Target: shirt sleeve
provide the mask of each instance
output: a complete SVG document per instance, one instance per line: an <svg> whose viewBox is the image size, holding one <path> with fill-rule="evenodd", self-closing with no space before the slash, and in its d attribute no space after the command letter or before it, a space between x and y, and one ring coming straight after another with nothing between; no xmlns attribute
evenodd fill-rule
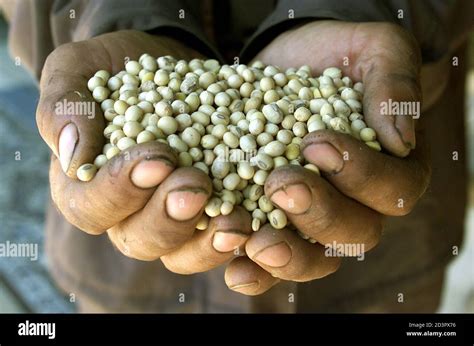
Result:
<svg viewBox="0 0 474 346"><path fill-rule="evenodd" d="M465 37L474 24L474 2L459 0L446 1L436 0L359 0L355 2L351 0L301 0L297 1L285 0L279 0L273 12L263 22L244 48L241 55L243 60L247 61L253 57L266 45L279 34L300 23L320 19L330 19L353 22L373 22L377 21L395 23L412 32L420 46L424 62L430 62L437 61L447 53L454 50L460 38Z"/></svg>
<svg viewBox="0 0 474 346"><path fill-rule="evenodd" d="M207 56L219 57L218 53L208 41L199 23L199 2L187 0L162 0L158 1L146 0L99 0L95 1L81 0L18 0L14 2L10 0L7 4L11 7L9 39L10 51L12 55L21 59L22 65L39 77L45 59L54 48L64 43L85 40L104 33L127 29L139 30L169 36L177 39Z"/></svg>

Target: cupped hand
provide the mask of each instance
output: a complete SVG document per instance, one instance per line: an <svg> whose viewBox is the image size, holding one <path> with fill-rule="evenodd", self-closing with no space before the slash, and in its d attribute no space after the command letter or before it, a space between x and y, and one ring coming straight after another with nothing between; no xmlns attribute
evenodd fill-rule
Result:
<svg viewBox="0 0 474 346"><path fill-rule="evenodd" d="M227 268L225 279L230 288L243 294L254 295L265 292L281 279L301 282L321 278L337 270L341 261L340 256L326 256L327 248L350 249L365 252L373 248L380 240L384 215L403 216L411 211L428 186L431 172L426 147L420 127L411 116L397 116L381 114L381 102L421 102L419 75L421 61L418 46L411 35L398 26L384 23L348 23L332 21L316 21L279 35L255 57L260 61L285 68L309 65L314 75L321 74L323 69L330 66L337 66L354 81L362 81L365 87L363 105L366 124L375 130L385 152L378 152L348 135L326 130L312 132L305 137L302 144L302 153L306 160L320 167L322 176L297 166L280 167L271 173L265 184L265 192L274 204L285 211L290 221L300 232L317 241L313 244L303 239L290 229L276 230L267 226L251 236L245 245L247 256L233 260ZM361 253L347 253L342 255L357 256Z"/></svg>
<svg viewBox="0 0 474 346"><path fill-rule="evenodd" d="M152 260L162 258L166 266L175 272L188 273L208 270L234 257L234 250L245 243L251 230L242 226L242 221L251 217L238 208L230 215L211 220L208 228L205 232L193 233L211 192L212 186L209 177L199 170L191 167L177 169L177 157L171 148L159 142L150 142L134 146L109 160L90 182L82 182L76 179L76 170L84 163L93 162L95 157L102 152L104 141L103 133L105 122L100 106L96 104L87 86L88 79L98 70L106 70L114 74L123 69L125 57L136 60L144 52L156 56L171 55L177 58L190 59L200 55L171 38L153 36L137 31L119 31L84 41L66 44L55 49L48 57L42 72L40 87L40 99L37 111L37 123L41 135L53 152L50 170L50 180L52 199L59 210L70 223L89 234L100 234L107 232L114 245L127 256L142 260ZM73 104L90 103L95 107L92 117L79 107L71 114L56 113L56 104L65 102Z"/></svg>

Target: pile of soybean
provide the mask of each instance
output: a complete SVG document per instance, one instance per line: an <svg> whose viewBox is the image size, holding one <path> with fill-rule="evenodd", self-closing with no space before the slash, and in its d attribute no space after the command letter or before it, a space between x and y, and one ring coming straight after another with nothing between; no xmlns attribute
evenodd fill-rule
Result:
<svg viewBox="0 0 474 346"><path fill-rule="evenodd" d="M194 166L211 176L213 187L213 194L198 225L197 229L206 229L210 217L230 214L236 205L241 205L253 215L252 228L255 232L268 221L276 230L287 226L286 214L274 206L264 194L263 186L272 169L285 165L299 165L320 174L316 165L306 163L300 152L301 139L310 132L327 128L353 136L375 150L381 150L374 130L365 124L362 109L363 83L355 83L337 67L326 68L321 76L313 77L309 65L282 70L278 67L256 61L250 65L221 65L215 60L178 60L170 56L154 57L145 53L137 61L127 61L124 70L113 76L106 70L98 71L87 83L96 102L100 103L107 125L103 133L108 142L93 163L85 164L78 169L77 176L81 181L89 181L106 162L131 146L152 141L158 141L167 144L177 152L180 167Z"/></svg>

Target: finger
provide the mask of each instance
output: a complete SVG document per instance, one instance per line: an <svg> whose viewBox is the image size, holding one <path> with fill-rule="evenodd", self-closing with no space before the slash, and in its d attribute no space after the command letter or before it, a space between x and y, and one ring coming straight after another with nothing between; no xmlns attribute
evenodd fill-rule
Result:
<svg viewBox="0 0 474 346"><path fill-rule="evenodd" d="M128 149L113 158L97 172L96 176L89 183L71 179L64 174L57 159L53 156L50 171L50 182L52 199L60 211L71 224L90 234L99 234L116 224L143 207L154 192L152 188L161 183L172 171L177 163L176 155L168 145L157 142L144 143Z"/></svg>
<svg viewBox="0 0 474 346"><path fill-rule="evenodd" d="M226 216L222 215L211 219L208 228L204 231L196 231L191 239L178 249L160 258L170 271L181 274L189 274L207 271L219 266L235 256L241 254L243 249L242 247L248 239L252 232L251 225L251 218L249 213L241 207L236 207L233 212Z"/></svg>
<svg viewBox="0 0 474 346"><path fill-rule="evenodd" d="M341 194L329 183L315 173L300 166L289 165L278 168L271 173L265 184L265 194L280 208L285 211L290 221L298 230L322 244L363 244L364 251L368 251L376 245L379 241L382 228L382 216L375 211Z"/></svg>
<svg viewBox="0 0 474 346"><path fill-rule="evenodd" d="M259 295L267 291L280 281L279 279L274 277L268 272L248 258L244 256L233 259L228 265L225 271L225 281L230 290L247 295L252 296Z"/></svg>
<svg viewBox="0 0 474 346"><path fill-rule="evenodd" d="M212 190L212 186L209 177L200 170L192 167L178 168L162 182L144 208L108 230L108 235L118 249L127 256L142 260L154 260L183 245L192 235Z"/></svg>
<svg viewBox="0 0 474 346"><path fill-rule="evenodd" d="M374 29L378 24L378 34L370 40L370 51L360 51L354 69L361 71L364 88L363 108L367 124L377 132L378 140L386 150L397 156L406 157L416 145L414 117L420 117L422 94L420 84L421 56L419 47L411 34L397 25L373 23ZM406 112L401 109L406 106ZM366 30L370 30L369 24ZM390 40L385 39L390 36Z"/></svg>
<svg viewBox="0 0 474 346"><path fill-rule="evenodd" d="M303 282L321 278L335 272L340 266L341 259L337 257L325 257L325 248L319 244L313 244L303 239L293 231L285 228L281 230L275 230L269 225L265 225L249 239L246 245L246 251L249 257L272 275L280 279Z"/></svg>
<svg viewBox="0 0 474 346"><path fill-rule="evenodd" d="M101 152L104 142L104 138L102 134L105 124L100 106L96 103L87 87L87 82L93 73L92 66L86 66L77 61L77 56L84 55L84 50L88 51L86 43L67 44L59 47L47 59L42 74L40 85L41 93L36 115L38 128L42 137L60 161L62 169L70 177L75 178L75 172L80 165L89 162L93 162L96 155Z"/></svg>
<svg viewBox="0 0 474 346"><path fill-rule="evenodd" d="M430 178L430 166L422 154L423 146L419 146L409 157L403 159L383 154L374 150L352 137L332 131L325 130L311 133L306 136L302 143L302 152L306 160L314 164L325 173L325 178L331 182L340 192L385 215L404 215L410 212L418 200L427 188Z"/></svg>

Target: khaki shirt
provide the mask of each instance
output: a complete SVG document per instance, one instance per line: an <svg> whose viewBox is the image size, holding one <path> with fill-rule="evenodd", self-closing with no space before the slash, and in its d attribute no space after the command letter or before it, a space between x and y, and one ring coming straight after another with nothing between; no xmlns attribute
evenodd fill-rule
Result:
<svg viewBox="0 0 474 346"><path fill-rule="evenodd" d="M64 292L75 294L79 303L89 311L164 312L282 312L433 311L437 306L445 267L453 255L453 247L461 248L466 197L466 158L464 144L464 63L458 68L451 68L447 63L452 53L464 59L463 51L459 48L473 22L473 1L358 1L356 6L350 0L248 1L176 1L74 0L68 1L0 0L5 14L10 23L9 43L12 54L19 57L31 72L39 78L45 58L56 47L67 42L84 40L103 33L124 29L133 29L169 35L184 40L205 55L219 58L239 55L242 62L248 61L274 37L299 21L323 18L351 21L388 21L398 23L413 32L421 47L425 66L422 73L424 92L436 86L428 95L441 95L422 116L429 117L426 132L432 148L433 174L431 186L410 215L399 218L387 218L382 242L360 262L353 258L345 259L339 271L323 279L300 284L285 281L259 297L248 297L232 292L225 286L222 267L206 273L184 276L168 272L160 262L142 262L127 258L115 250L106 236L90 236L69 225L51 204L48 211L46 230L46 245L51 273ZM459 161L453 161L451 154L458 151ZM178 12L185 10L185 19L178 19Z"/></svg>

